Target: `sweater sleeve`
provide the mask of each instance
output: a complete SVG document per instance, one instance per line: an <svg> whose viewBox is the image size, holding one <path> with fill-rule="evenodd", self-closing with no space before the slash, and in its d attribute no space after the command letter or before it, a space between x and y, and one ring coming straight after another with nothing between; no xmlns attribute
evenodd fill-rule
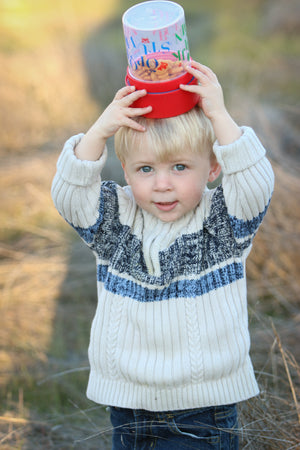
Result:
<svg viewBox="0 0 300 450"><path fill-rule="evenodd" d="M107 157L107 148L101 157L98 161L82 161L77 158L74 153L74 149L84 135L80 134L70 138L65 144L57 163L57 171L52 183L51 193L55 206L64 219L74 227L86 229L96 223L99 215L99 198L101 186L101 179L100 174Z"/></svg>
<svg viewBox="0 0 300 450"><path fill-rule="evenodd" d="M270 163L265 156L266 152L258 138L252 129L248 127L242 127L242 136L236 141L229 145L221 146L216 142L214 146L214 152L222 168L223 176L222 185L224 198L234 235L236 239L250 239L254 236L268 208L274 187L274 174Z"/></svg>

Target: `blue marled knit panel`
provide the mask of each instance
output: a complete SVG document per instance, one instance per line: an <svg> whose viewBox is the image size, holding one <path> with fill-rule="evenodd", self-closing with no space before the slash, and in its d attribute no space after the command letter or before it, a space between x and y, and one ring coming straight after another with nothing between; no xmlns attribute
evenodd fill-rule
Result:
<svg viewBox="0 0 300 450"><path fill-rule="evenodd" d="M98 265L97 272L97 277L99 282L103 282L106 290L123 297L128 297L141 302L149 302L165 300L173 298L194 298L208 293L212 291L230 284L244 277L244 272L242 263L233 263L215 270L196 279L180 280L172 282L167 286L161 289L155 287L151 288L143 286L135 281L124 278L120 276L114 275L108 271L108 266L104 265Z"/></svg>
<svg viewBox="0 0 300 450"><path fill-rule="evenodd" d="M255 234L259 227L266 213L270 203L270 200L269 202L263 211L257 216L250 220L245 221L237 218L233 216L230 216L231 225L234 232L235 237L238 238L242 238Z"/></svg>
<svg viewBox="0 0 300 450"><path fill-rule="evenodd" d="M99 206L99 214L95 224L87 228L76 227L70 224L87 244L101 257L109 259L113 256L116 246L124 233L128 232L129 228L130 227L121 225L119 219L118 208L117 185L111 181L104 181L101 186L101 191L99 194L100 199Z"/></svg>
<svg viewBox="0 0 300 450"><path fill-rule="evenodd" d="M214 193L209 217L204 221L203 228L194 233L182 235L168 248L159 252L159 262L162 273L159 277L149 274L143 256L142 242L131 231L129 226L120 224L118 206L117 185L113 182L103 182L101 190L98 219L95 224L87 229L75 228L79 234L97 254L100 259L108 262L112 271L124 278L128 277L133 278L139 283L144 283L156 288L157 286L172 285L173 280L179 277L197 277L204 272L217 265L224 263L231 258L240 258L245 248L249 245L249 240L237 245L223 195L223 190L220 185ZM209 285L211 278L204 278ZM221 286L218 281L216 287Z"/></svg>

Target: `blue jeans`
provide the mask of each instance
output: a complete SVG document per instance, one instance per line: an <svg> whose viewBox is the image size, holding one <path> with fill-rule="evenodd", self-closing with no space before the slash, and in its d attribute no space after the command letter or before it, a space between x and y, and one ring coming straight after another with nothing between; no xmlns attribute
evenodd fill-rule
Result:
<svg viewBox="0 0 300 450"><path fill-rule="evenodd" d="M221 450L238 450L237 412L236 405L221 406L187 410L157 412L111 407L111 420L113 427L113 443L112 450L182 450L186 449Z"/></svg>

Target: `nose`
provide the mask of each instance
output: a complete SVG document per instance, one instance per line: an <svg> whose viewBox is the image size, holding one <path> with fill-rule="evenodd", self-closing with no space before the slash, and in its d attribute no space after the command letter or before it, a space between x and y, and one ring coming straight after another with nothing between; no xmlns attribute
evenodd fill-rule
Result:
<svg viewBox="0 0 300 450"><path fill-rule="evenodd" d="M172 190L172 186L170 174L166 171L158 171L155 176L154 186L154 190L162 192Z"/></svg>

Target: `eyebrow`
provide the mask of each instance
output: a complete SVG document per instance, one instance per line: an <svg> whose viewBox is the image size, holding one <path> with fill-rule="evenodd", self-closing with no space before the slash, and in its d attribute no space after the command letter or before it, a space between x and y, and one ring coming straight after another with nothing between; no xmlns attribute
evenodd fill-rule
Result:
<svg viewBox="0 0 300 450"><path fill-rule="evenodd" d="M185 154L179 155L173 154L175 155L165 155L160 158L158 157L152 158L154 159L144 160L137 160L137 163L144 163L145 161L150 162L153 164L154 163L158 161L160 162L163 161L171 162L173 163L186 161L187 162L192 161L195 159L195 155L194 154L189 157Z"/></svg>
<svg viewBox="0 0 300 450"><path fill-rule="evenodd" d="M151 166L151 165L155 164L155 161L139 160L141 161L135 161L131 163L131 164L139 166L140 165L147 165Z"/></svg>

